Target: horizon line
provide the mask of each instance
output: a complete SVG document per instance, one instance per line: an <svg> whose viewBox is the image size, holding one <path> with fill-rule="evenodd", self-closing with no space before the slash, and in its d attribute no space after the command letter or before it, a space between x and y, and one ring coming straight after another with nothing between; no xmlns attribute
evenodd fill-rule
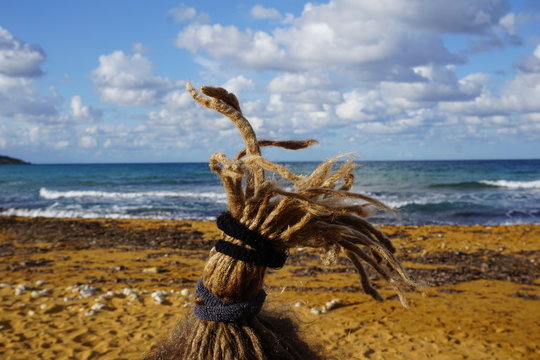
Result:
<svg viewBox="0 0 540 360"><path fill-rule="evenodd" d="M440 162L451 161L529 161L540 160L540 158L494 158L490 159L482 158L473 158L469 159L387 159L383 160L369 159L355 159L354 162L412 162L416 161L429 162L442 161ZM17 164L20 165L104 165L148 164L199 164L208 163L208 161L156 161L154 162L76 162L54 163L46 163L36 162L38 163L31 162L28 164ZM320 163L327 160L271 160L280 163ZM336 161L337 162L341 162L344 160Z"/></svg>

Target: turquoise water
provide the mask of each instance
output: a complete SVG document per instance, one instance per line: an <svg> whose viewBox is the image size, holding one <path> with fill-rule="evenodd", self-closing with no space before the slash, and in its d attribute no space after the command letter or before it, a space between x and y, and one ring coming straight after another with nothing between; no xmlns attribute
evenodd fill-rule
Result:
<svg viewBox="0 0 540 360"><path fill-rule="evenodd" d="M34 165L27 166L13 165L0 166L0 214L28 216L65 217L212 219L226 208L225 196L218 177L209 171L207 163L169 163L165 164L112 164ZM540 160L489 160L485 161L386 161L357 163L355 191L374 196L397 210L398 218L379 213L372 217L372 221L379 223L418 224L540 224ZM309 174L319 163L299 162L285 164L296 172Z"/></svg>

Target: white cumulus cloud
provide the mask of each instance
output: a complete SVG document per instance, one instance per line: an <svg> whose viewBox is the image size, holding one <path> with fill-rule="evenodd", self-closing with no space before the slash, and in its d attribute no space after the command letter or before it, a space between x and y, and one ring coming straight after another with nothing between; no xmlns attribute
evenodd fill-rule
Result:
<svg viewBox="0 0 540 360"><path fill-rule="evenodd" d="M261 5L256 5L251 8L250 15L257 19L280 19L282 16L278 10L274 8L268 8Z"/></svg>
<svg viewBox="0 0 540 360"><path fill-rule="evenodd" d="M34 77L42 74L41 65L45 58L45 53L39 46L20 41L8 31L0 26L0 74L16 77Z"/></svg>
<svg viewBox="0 0 540 360"><path fill-rule="evenodd" d="M255 86L255 84L253 80L245 77L246 76L240 75L226 81L223 87L229 91L234 93L236 94L240 94L245 90L252 90Z"/></svg>
<svg viewBox="0 0 540 360"><path fill-rule="evenodd" d="M389 79L413 75L406 70L412 66L459 63L464 60L447 50L438 35L445 33L470 33L481 34L494 26L499 26L500 18L507 13L508 7L504 0L461 0L453 2L438 0L434 1L414 0L385 0L374 2L363 2L347 0L335 0L325 4L306 4L301 15L291 20L289 25L277 27L270 32L247 29L242 30L235 26L193 24L185 28L178 34L176 45L196 53L204 54L227 61L234 66L257 69L296 71L313 71L327 69L352 72L363 78ZM275 13L261 6L254 6L251 11L261 17L266 14Z"/></svg>
<svg viewBox="0 0 540 360"><path fill-rule="evenodd" d="M61 102L60 98L53 90L49 96L41 96L35 84L35 79L43 74L41 67L45 57L44 51L37 45L33 45L18 39L7 30L0 27L0 117L6 117L23 121L54 122L58 120L58 108Z"/></svg>
<svg viewBox="0 0 540 360"><path fill-rule="evenodd" d="M248 18L247 24L261 28L247 28L241 22L210 23L208 15L188 5L180 4L168 13L179 29L174 44L201 69L197 83L219 84L238 95L244 115L251 121L259 137L277 139L310 137L332 141L339 146L344 139L358 145L369 141L399 147L405 140L418 147L445 141L457 143L469 139L494 142L504 136L511 139L540 139L540 46L516 62L503 78L477 70L464 74L470 53L520 43L524 15L511 11L506 0L381 0L376 1L332 0L308 4L295 16L284 13L283 8L259 5L234 9L245 12L244 17L272 20L259 23ZM45 53L39 46L24 42L0 27L0 119L8 119L17 126L0 124L0 146L48 146L68 154L66 149L95 154L106 147L107 153L128 154L168 154L182 148L182 155L193 152L237 151L242 141L232 123L221 115L197 105L184 90L185 81L158 75L162 69L155 69L145 44L132 42L132 52L116 51L99 56L99 64L90 74L90 79L102 102L114 105L98 110L79 95L69 94L65 100L53 90L44 97L36 85L45 60ZM456 50L446 45L456 34L468 48ZM115 117L114 125L107 120L112 113Z"/></svg>
<svg viewBox="0 0 540 360"><path fill-rule="evenodd" d="M101 111L97 110L90 106L84 104L81 97L77 95L72 97L70 104L71 114L74 119L78 121L94 122L100 119L101 115Z"/></svg>
<svg viewBox="0 0 540 360"><path fill-rule="evenodd" d="M165 93L172 89L174 85L169 79L159 77L153 74L153 65L151 61L141 54L137 53L131 56L127 55L122 51L116 51L107 55L103 55L99 57L99 67L92 71L91 77L94 85L100 95L101 101L121 106L144 106L155 105Z"/></svg>
<svg viewBox="0 0 540 360"><path fill-rule="evenodd" d="M97 146L97 142L95 138L87 135L88 136L82 136L79 140L79 146L83 148L93 148Z"/></svg>
<svg viewBox="0 0 540 360"><path fill-rule="evenodd" d="M513 114L535 114L540 113L540 78L540 45L535 50L532 55L524 58L518 63L517 70L515 77L506 82L500 92L500 94L496 94L486 89L481 94L470 101L464 102L450 102L441 104L440 108L444 110L462 114L482 116L497 116L495 115L509 116Z"/></svg>
<svg viewBox="0 0 540 360"><path fill-rule="evenodd" d="M209 20L209 15L202 12L198 12L195 8L187 6L186 4L179 4L178 6L169 10L169 16L176 22L194 21L201 22L205 22Z"/></svg>
<svg viewBox="0 0 540 360"><path fill-rule="evenodd" d="M150 50L147 46L139 42L134 42L132 45L133 51L137 53L143 54L149 52Z"/></svg>

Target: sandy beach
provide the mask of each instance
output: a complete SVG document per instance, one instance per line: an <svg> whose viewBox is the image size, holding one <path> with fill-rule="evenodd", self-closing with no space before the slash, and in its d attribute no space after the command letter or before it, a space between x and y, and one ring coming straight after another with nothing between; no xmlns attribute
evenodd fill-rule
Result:
<svg viewBox="0 0 540 360"><path fill-rule="evenodd" d="M344 258L329 266L323 265L317 252L305 248L292 253L283 269L269 271L265 288L269 294L265 307L283 312L296 319L306 338L323 346L330 358L377 359L540 359L540 225L512 225L508 226L382 226L398 248L398 256L414 277L430 285L424 293L407 293L410 309L404 309L394 294L381 280L377 282L386 301L380 305L361 292L357 274ZM95 220L0 217L0 300L0 359L137 359L170 330L176 321L192 310L194 283L199 277L208 252L219 233L212 222L141 220Z"/></svg>

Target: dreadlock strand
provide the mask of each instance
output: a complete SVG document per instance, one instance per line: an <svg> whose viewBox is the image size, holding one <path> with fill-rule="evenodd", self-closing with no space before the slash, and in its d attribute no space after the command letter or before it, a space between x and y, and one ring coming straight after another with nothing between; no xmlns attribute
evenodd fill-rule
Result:
<svg viewBox="0 0 540 360"><path fill-rule="evenodd" d="M213 98L220 100L225 103L229 105L239 112L242 113L238 100L235 95L220 87L204 86L201 88L201 92L206 95Z"/></svg>
<svg viewBox="0 0 540 360"><path fill-rule="evenodd" d="M351 174L346 174L343 178L343 183L339 190L344 191L349 191L352 187L354 183L354 174L350 173Z"/></svg>
<svg viewBox="0 0 540 360"><path fill-rule="evenodd" d="M357 228L361 231L365 233L369 233L374 235L379 241L382 244L392 253L395 253L396 250L390 239L387 236L364 219L347 214L338 217L337 221L352 227Z"/></svg>
<svg viewBox="0 0 540 360"><path fill-rule="evenodd" d="M215 153L210 158L209 166L212 171L216 173L220 177L227 196L229 211L234 214L237 215L242 207L243 207L244 197L235 180L239 175L238 170L233 167L225 155L220 153Z"/></svg>
<svg viewBox="0 0 540 360"><path fill-rule="evenodd" d="M257 208L257 212L254 218L253 218L249 227L252 230L254 230L261 225L261 221L264 215L268 212L267 210L269 207L269 203L272 196L272 192L273 184L267 181L264 191Z"/></svg>
<svg viewBox="0 0 540 360"><path fill-rule="evenodd" d="M335 188L336 185L339 180L349 174L352 174L354 170L354 164L352 160L353 159L349 159L344 162L344 164L328 177L324 181L320 186L322 188L326 188L331 189Z"/></svg>
<svg viewBox="0 0 540 360"><path fill-rule="evenodd" d="M302 218L302 216L306 214L301 208L291 206L285 210L278 216L274 222L273 231L267 234L270 239L277 238L281 241L285 240L283 233L288 230L292 227L296 225Z"/></svg>
<svg viewBox="0 0 540 360"><path fill-rule="evenodd" d="M303 181L303 177L296 174L291 171L285 167L269 161L259 156L251 156L245 158L244 161L247 164L251 164L251 163L259 165L262 168L278 174L282 177L293 182Z"/></svg>
<svg viewBox="0 0 540 360"><path fill-rule="evenodd" d="M251 344L253 348L253 350L257 359L263 360L265 358L263 354L263 349L259 338L255 333L252 326L247 326L246 321L245 319L243 324L242 329L245 333Z"/></svg>
<svg viewBox="0 0 540 360"><path fill-rule="evenodd" d="M197 92L189 82L186 85L187 90L191 95L200 105L219 112L229 118L237 127L243 139L246 146L246 151L248 155L261 155L260 148L257 142L255 133L251 125L239 110L217 98L207 98ZM249 185L257 188L264 180L264 173L263 169L257 169L253 175L253 180L248 179ZM212 94L212 87L205 86L204 91L209 94ZM222 91L218 90L217 91L222 94ZM250 189L246 189L247 192Z"/></svg>
<svg viewBox="0 0 540 360"><path fill-rule="evenodd" d="M378 273L386 280L389 281L392 279L391 275L373 259L369 256L357 246L356 246L347 240L342 238L339 242L340 245L347 250L348 250L356 255L361 259L367 263Z"/></svg>
<svg viewBox="0 0 540 360"><path fill-rule="evenodd" d="M283 197L278 203L272 211L268 214L267 215L265 219L259 228L259 232L260 231L262 235L266 235L273 230L270 226L273 220L288 206L291 201L292 203L292 199L288 197Z"/></svg>
<svg viewBox="0 0 540 360"><path fill-rule="evenodd" d="M342 157L341 155L338 155L326 160L322 163L311 173L306 182L306 186L311 187L316 187L321 185L327 177L333 165L338 159Z"/></svg>
<svg viewBox="0 0 540 360"><path fill-rule="evenodd" d="M314 216L313 215L309 213L305 213L302 217L297 223L292 226L289 226L280 236L280 238L286 241L290 239L292 235L308 224Z"/></svg>
<svg viewBox="0 0 540 360"><path fill-rule="evenodd" d="M297 150L306 148L319 142L313 139L309 139L307 140L291 140L283 141L263 140L259 140L258 143L259 147L265 147L269 146L278 147L285 149L292 150ZM235 160L239 160L247 154L246 149L242 149L235 157Z"/></svg>
<svg viewBox="0 0 540 360"><path fill-rule="evenodd" d="M379 293L371 284L367 273L364 267L356 255L356 254L350 251L346 251L345 253L357 270L360 276L361 282L362 287L365 293L371 296L379 302L382 302L383 300L382 296Z"/></svg>
<svg viewBox="0 0 540 360"><path fill-rule="evenodd" d="M326 188L310 188L302 191L302 194L307 194L311 193L319 195L323 194L335 197L353 199L360 199L365 201L379 208L388 212L393 213L393 210L383 203L371 197L362 194L345 191L337 190Z"/></svg>

